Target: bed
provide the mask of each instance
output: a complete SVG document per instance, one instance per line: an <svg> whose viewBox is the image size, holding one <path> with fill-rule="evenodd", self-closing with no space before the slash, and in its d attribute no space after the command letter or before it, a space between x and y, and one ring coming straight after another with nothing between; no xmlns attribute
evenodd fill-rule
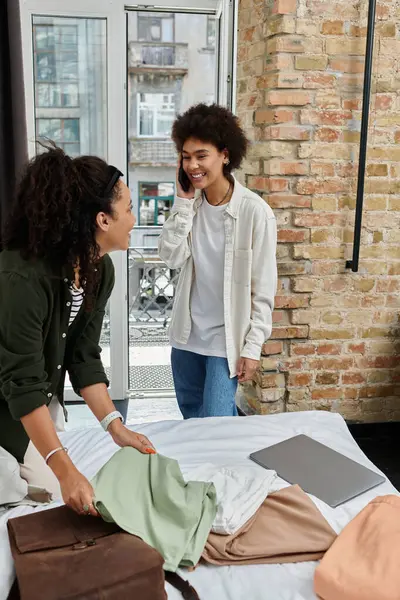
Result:
<svg viewBox="0 0 400 600"><path fill-rule="evenodd" d="M178 460L184 475L197 466L205 462L221 465L247 465L248 453L298 434L306 434L367 466L379 472L363 453L352 437L342 417L337 414L316 411L240 418L214 418L183 421L164 421L136 427L152 440L159 452ZM196 587L201 600L317 600L313 590L313 574L316 563L309 562L299 564L222 567L200 566L193 573L182 573ZM108 435L97 427L83 430L70 431L62 434L62 441L69 449L71 457L80 470L90 479L117 449ZM399 494L387 479L384 484L333 510L313 496L313 500L337 533L374 497L386 494ZM33 508L19 506L0 515L0 600L6 600L14 575L13 564L9 549L6 525L6 519L31 512ZM168 586L167 590L169 600L181 600L180 594ZM278 479L278 489L287 486L286 482Z"/></svg>

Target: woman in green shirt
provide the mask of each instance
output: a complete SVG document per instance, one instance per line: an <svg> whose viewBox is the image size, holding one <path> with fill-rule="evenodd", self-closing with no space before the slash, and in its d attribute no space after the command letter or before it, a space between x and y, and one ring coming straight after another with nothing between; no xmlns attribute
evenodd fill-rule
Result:
<svg viewBox="0 0 400 600"><path fill-rule="evenodd" d="M66 504L77 512L97 515L93 505L93 490L89 482L75 467L56 433L63 429L64 413L63 389L66 371L76 393L80 394L93 413L119 446L131 446L143 452L154 453L154 448L147 438L126 428L107 391L108 381L100 357L99 341L105 308L114 286L114 268L108 253L115 250L125 251L129 248L130 233L135 223L129 189L122 181L120 171L97 157L85 156L71 159L59 148L50 148L29 162L22 179L3 234L3 250L0 254L0 445L17 458L21 465L21 475L29 484L44 487L55 496L62 496Z"/></svg>

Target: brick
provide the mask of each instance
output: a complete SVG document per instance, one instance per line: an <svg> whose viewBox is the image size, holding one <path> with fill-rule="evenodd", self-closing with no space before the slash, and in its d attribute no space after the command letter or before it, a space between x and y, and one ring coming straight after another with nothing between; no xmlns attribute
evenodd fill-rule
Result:
<svg viewBox="0 0 400 600"><path fill-rule="evenodd" d="M324 339L328 340L341 339L350 339L354 338L355 330L351 328L344 328L342 329L336 328L333 330L321 328L315 328L311 327L310 330L310 339Z"/></svg>
<svg viewBox="0 0 400 600"><path fill-rule="evenodd" d="M255 114L255 120L256 124L274 124L292 122L295 120L297 114L295 111L286 109L276 109L272 110L258 109Z"/></svg>
<svg viewBox="0 0 400 600"><path fill-rule="evenodd" d="M319 73L305 73L304 76L304 80L303 87L306 89L314 89L332 87L334 86L337 80L336 75L327 74Z"/></svg>
<svg viewBox="0 0 400 600"><path fill-rule="evenodd" d="M248 182L248 188L259 191L269 191L273 192L288 191L288 180L276 178L259 176L249 177Z"/></svg>
<svg viewBox="0 0 400 600"><path fill-rule="evenodd" d="M278 341L268 341L263 345L262 350L262 354L265 355L272 355L281 354L283 351L283 343Z"/></svg>
<svg viewBox="0 0 400 600"><path fill-rule="evenodd" d="M309 163L305 161L284 161L275 159L271 159L264 162L264 172L269 175L307 175L309 171Z"/></svg>
<svg viewBox="0 0 400 600"><path fill-rule="evenodd" d="M309 330L308 326L300 326L296 327L274 327L272 331L272 339L286 339L307 338L308 336Z"/></svg>
<svg viewBox="0 0 400 600"><path fill-rule="evenodd" d="M265 38L273 35L282 34L292 34L296 32L296 20L294 16L280 15L270 19L265 23L264 36Z"/></svg>
<svg viewBox="0 0 400 600"><path fill-rule="evenodd" d="M396 23L378 23L376 26L376 32L379 37L387 37L392 38L396 37L397 32Z"/></svg>
<svg viewBox="0 0 400 600"><path fill-rule="evenodd" d="M333 110L318 110L302 109L300 112L300 122L304 125L323 125L342 126L347 124L351 120L352 116L351 111Z"/></svg>
<svg viewBox="0 0 400 600"><path fill-rule="evenodd" d="M309 92L301 91L283 91L275 90L266 93L266 103L270 105L291 106L304 106L311 103L311 96Z"/></svg>
<svg viewBox="0 0 400 600"><path fill-rule="evenodd" d="M296 325L316 325L319 321L319 317L318 313L314 310L294 310L290 315L290 320L291 324Z"/></svg>
<svg viewBox="0 0 400 600"><path fill-rule="evenodd" d="M322 25L322 34L327 35L335 35L335 36L344 34L344 25L343 21L325 21Z"/></svg>
<svg viewBox="0 0 400 600"><path fill-rule="evenodd" d="M342 384L344 385L348 385L361 384L365 383L365 378L361 372L353 372L349 371L347 372L342 374Z"/></svg>
<svg viewBox="0 0 400 600"><path fill-rule="evenodd" d="M269 195L264 197L269 205L273 208L277 208L281 209L288 208L311 208L311 199L304 196L298 195L289 195L277 194L275 195Z"/></svg>
<svg viewBox="0 0 400 600"><path fill-rule="evenodd" d="M265 139L284 140L297 140L302 141L310 139L310 129L305 127L297 126L291 126L281 125L277 126L273 125L266 128L265 133Z"/></svg>
<svg viewBox="0 0 400 600"><path fill-rule="evenodd" d="M302 373L296 374L298 373L294 374L290 374L288 378L288 386L289 388L310 386L312 382L312 375L309 373Z"/></svg>
<svg viewBox="0 0 400 600"><path fill-rule="evenodd" d="M329 55L348 55L365 56L365 40L361 40L357 38L352 39L348 38L344 39L326 39L326 53Z"/></svg>
<svg viewBox="0 0 400 600"><path fill-rule="evenodd" d="M307 343L291 343L291 354L297 356L307 356L314 355L316 350L314 345L311 345Z"/></svg>
<svg viewBox="0 0 400 600"><path fill-rule="evenodd" d="M379 48L380 46L380 54L383 55L390 54L388 55L396 56L399 54L400 50L400 40L382 39L381 38Z"/></svg>
<svg viewBox="0 0 400 600"><path fill-rule="evenodd" d="M316 175L329 177L333 177L335 174L335 165L330 162L311 161L310 168L311 174Z"/></svg>
<svg viewBox="0 0 400 600"><path fill-rule="evenodd" d="M301 35L304 35L308 37L313 37L319 35L320 31L320 27L318 22L312 20L302 19L296 19L296 32Z"/></svg>
<svg viewBox="0 0 400 600"><path fill-rule="evenodd" d="M341 131L330 128L319 128L315 133L315 139L322 142L338 142L341 134Z"/></svg>
<svg viewBox="0 0 400 600"><path fill-rule="evenodd" d="M385 94L377 94L375 97L375 109L378 110L387 110L391 108L393 103L393 97L389 95Z"/></svg>
<svg viewBox="0 0 400 600"><path fill-rule="evenodd" d="M330 90L316 90L315 97L315 104L316 108L321 109L331 109L340 108L341 104L341 97L337 93Z"/></svg>
<svg viewBox="0 0 400 600"><path fill-rule="evenodd" d="M299 180L296 187L296 191L300 194L310 195L319 194L336 194L339 192L345 191L347 186L347 182L340 179L326 179L322 181L304 178L304 179Z"/></svg>
<svg viewBox="0 0 400 600"><path fill-rule="evenodd" d="M367 167L367 175L370 177L387 177L388 175L388 165L386 164L369 164Z"/></svg>
<svg viewBox="0 0 400 600"><path fill-rule="evenodd" d="M320 282L318 279L307 277L296 277L293 282L293 288L295 292L312 292L320 288Z"/></svg>
<svg viewBox="0 0 400 600"><path fill-rule="evenodd" d="M305 53L311 53L322 54L323 50L323 40L316 38L307 38L303 36L288 35L282 36L277 35L267 40L266 48L267 54L278 53L292 53L296 54Z"/></svg>
<svg viewBox="0 0 400 600"><path fill-rule="evenodd" d="M291 296L275 296L275 308L281 308L292 309L306 307L309 305L309 296L306 294L298 294Z"/></svg>
<svg viewBox="0 0 400 600"><path fill-rule="evenodd" d="M297 0L274 0L272 10L272 14L287 14L296 13L297 7Z"/></svg>
<svg viewBox="0 0 400 600"><path fill-rule="evenodd" d="M360 74L364 72L364 59L360 59L355 57L351 58L340 58L336 57L329 60L329 68L333 71L340 73L349 73ZM347 106L346 109L351 107ZM354 102L354 100L351 101Z"/></svg>
<svg viewBox="0 0 400 600"><path fill-rule="evenodd" d="M303 88L304 78L303 74L283 73L268 73L258 84L258 89L262 89L266 88L271 89L277 88L286 89L294 88L292 89Z"/></svg>
<svg viewBox="0 0 400 600"><path fill-rule="evenodd" d="M299 243L308 241L310 236L308 230L284 229L278 229L278 243Z"/></svg>
<svg viewBox="0 0 400 600"><path fill-rule="evenodd" d="M365 27L361 27L357 25L351 25L350 28L349 35L355 37L366 37L367 32L367 28Z"/></svg>
<svg viewBox="0 0 400 600"><path fill-rule="evenodd" d="M333 143L329 144L323 143L305 143L300 144L298 155L299 158L315 158L341 160L341 159L348 160L352 158L352 148L347 144L337 144Z"/></svg>
<svg viewBox="0 0 400 600"><path fill-rule="evenodd" d="M305 246L294 246L294 258L297 259L299 258L308 259L320 260L325 259L344 259L344 249L340 247L333 247L311 246Z"/></svg>
<svg viewBox="0 0 400 600"><path fill-rule="evenodd" d="M307 55L303 56L295 56L295 68L299 70L312 71L316 71L325 70L327 66L328 62L328 57L324 55Z"/></svg>
<svg viewBox="0 0 400 600"><path fill-rule="evenodd" d="M310 266L308 262L304 261L305 262L293 261L287 262L278 262L278 273L283 276L284 275L302 275L310 271Z"/></svg>
<svg viewBox="0 0 400 600"><path fill-rule="evenodd" d="M341 353L341 345L337 344L327 343L319 343L317 347L317 354L322 355L337 355Z"/></svg>
<svg viewBox="0 0 400 600"><path fill-rule="evenodd" d="M339 225L341 222L341 216L334 214L326 214L304 213L294 213L294 225L301 227L322 227L326 226Z"/></svg>
<svg viewBox="0 0 400 600"><path fill-rule="evenodd" d="M328 387L326 388L316 388L312 390L312 399L316 400L321 399L339 399L343 397L343 392L342 388L334 387Z"/></svg>
<svg viewBox="0 0 400 600"><path fill-rule="evenodd" d="M347 345L347 352L354 354L364 354L366 349L366 347L365 343L361 342L359 343L351 343Z"/></svg>
<svg viewBox="0 0 400 600"><path fill-rule="evenodd" d="M321 373L318 373L315 380L317 385L337 385L339 382L339 374L337 373L325 372Z"/></svg>
<svg viewBox="0 0 400 600"><path fill-rule="evenodd" d="M294 60L292 55L286 54L273 54L271 55L267 55L265 59L265 70L266 72L279 70L286 71L293 69Z"/></svg>
<svg viewBox="0 0 400 600"><path fill-rule="evenodd" d="M263 373L258 371L256 375L256 380L260 387L265 389L266 388L285 388L285 375L278 373Z"/></svg>

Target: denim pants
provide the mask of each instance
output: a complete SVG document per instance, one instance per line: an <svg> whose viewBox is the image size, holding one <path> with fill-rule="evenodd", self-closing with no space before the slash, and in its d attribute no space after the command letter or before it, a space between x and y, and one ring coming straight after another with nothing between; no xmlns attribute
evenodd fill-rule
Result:
<svg viewBox="0 0 400 600"><path fill-rule="evenodd" d="M172 348L171 357L172 370L177 400L184 419L192 418L218 416L238 416L235 398L238 383L237 378L230 378L228 363L226 358L206 356L184 350Z"/></svg>

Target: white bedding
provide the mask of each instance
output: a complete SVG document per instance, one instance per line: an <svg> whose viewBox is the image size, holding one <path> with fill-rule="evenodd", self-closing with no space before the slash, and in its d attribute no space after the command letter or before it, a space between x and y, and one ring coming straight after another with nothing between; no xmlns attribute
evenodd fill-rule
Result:
<svg viewBox="0 0 400 600"><path fill-rule="evenodd" d="M140 430L150 438L160 452L178 460L184 475L204 463L211 463L222 466L247 465L249 453L298 434L306 434L369 467L379 471L365 456L352 437L341 415L324 412L302 412L240 418L214 418L184 421L166 421L140 426ZM316 563L242 566L228 567L200 566L192 573L182 572L183 576L191 581L202 600L317 600L313 590L313 574ZM110 437L99 428L92 429L72 431L61 434L63 443L69 448L70 455L80 470L90 479L117 449ZM385 483L340 507L333 509L313 497L316 504L337 533L374 497L398 492L387 480ZM12 560L9 549L6 524L8 518L32 512L31 507L19 507L0 515L0 600L6 600L14 576ZM180 594L168 586L168 600L181 600ZM286 483L278 478L274 483L274 489L285 487Z"/></svg>

